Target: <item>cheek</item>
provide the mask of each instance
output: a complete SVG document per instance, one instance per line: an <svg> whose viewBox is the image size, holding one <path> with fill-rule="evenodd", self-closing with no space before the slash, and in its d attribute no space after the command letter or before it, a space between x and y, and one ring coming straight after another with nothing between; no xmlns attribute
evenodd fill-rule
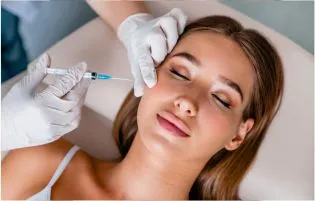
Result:
<svg viewBox="0 0 315 201"><path fill-rule="evenodd" d="M210 106L207 110L200 110L198 119L197 132L198 138L196 144L194 145L199 146L195 148L202 147L202 157L208 157L214 154L220 150L230 141L231 141L236 131L236 125L235 121L231 120L230 116L226 115L219 109Z"/></svg>
<svg viewBox="0 0 315 201"><path fill-rule="evenodd" d="M161 78L159 78L157 84L152 88L145 86L144 91L144 93L141 99L138 109L138 119L139 127L141 127L141 124L142 120L147 121L145 120L151 119L155 114L161 110L166 103L170 96L171 90L172 90L166 82Z"/></svg>
<svg viewBox="0 0 315 201"><path fill-rule="evenodd" d="M160 100L157 102L161 102L159 101L164 100L170 99L170 97L178 93L182 90L182 85L179 84L177 80L173 78L166 71L168 70L164 67L161 67L157 72L157 83L153 88L149 88L145 85L144 94L144 98L152 100L152 99L156 100Z"/></svg>
<svg viewBox="0 0 315 201"><path fill-rule="evenodd" d="M156 116L159 111L172 107L174 96L175 98L182 89L178 83L174 83L174 79L170 79L169 75L164 71L159 70L157 74L158 77L157 84L152 88L145 86L143 95L139 104L137 118L139 132L140 131L144 133L151 132L153 125L157 124Z"/></svg>

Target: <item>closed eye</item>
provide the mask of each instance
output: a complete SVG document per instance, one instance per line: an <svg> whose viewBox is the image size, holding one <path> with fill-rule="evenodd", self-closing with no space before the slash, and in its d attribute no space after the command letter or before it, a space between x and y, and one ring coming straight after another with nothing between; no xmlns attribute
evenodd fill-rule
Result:
<svg viewBox="0 0 315 201"><path fill-rule="evenodd" d="M190 81L190 79L176 71L177 70L171 69L170 68L170 72L174 75L180 78L185 80Z"/></svg>
<svg viewBox="0 0 315 201"><path fill-rule="evenodd" d="M231 105L228 103L224 101L215 94L213 94L213 97L218 101L225 107L229 109L231 109Z"/></svg>

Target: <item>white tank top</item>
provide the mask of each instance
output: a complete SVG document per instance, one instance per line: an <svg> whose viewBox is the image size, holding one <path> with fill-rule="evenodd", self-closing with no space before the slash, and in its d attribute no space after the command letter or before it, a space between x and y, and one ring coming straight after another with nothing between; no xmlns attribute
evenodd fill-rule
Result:
<svg viewBox="0 0 315 201"><path fill-rule="evenodd" d="M80 148L76 145L74 145L68 152L58 167L52 178L48 184L44 189L39 192L35 194L26 200L31 200L42 201L51 200L51 189L52 187L61 175L71 160L75 154Z"/></svg>

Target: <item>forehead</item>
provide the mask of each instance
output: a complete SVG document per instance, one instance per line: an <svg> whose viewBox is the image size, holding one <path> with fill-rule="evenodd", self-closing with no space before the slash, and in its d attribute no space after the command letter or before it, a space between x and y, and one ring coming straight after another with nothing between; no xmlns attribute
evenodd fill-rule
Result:
<svg viewBox="0 0 315 201"><path fill-rule="evenodd" d="M209 75L209 79L220 75L225 77L229 79L238 84L244 93L244 97L248 97L251 91L253 83L254 73L253 69L247 57L237 43L226 37L209 31L197 31L188 34L181 39L176 46L172 52L171 55L181 52L185 52L189 53L195 57L199 60L201 64L201 69L205 70L204 74Z"/></svg>

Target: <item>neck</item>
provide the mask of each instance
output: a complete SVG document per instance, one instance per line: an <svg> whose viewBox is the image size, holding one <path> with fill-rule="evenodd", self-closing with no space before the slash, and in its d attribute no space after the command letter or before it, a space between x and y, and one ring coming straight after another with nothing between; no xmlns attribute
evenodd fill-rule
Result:
<svg viewBox="0 0 315 201"><path fill-rule="evenodd" d="M198 176L203 166L199 164L194 166L195 164L176 160L174 158L170 159L156 154L149 151L142 142L138 134L137 133L129 151L125 158L108 172L106 182L105 182L108 189L116 199L188 199L190 190L195 180Z"/></svg>

